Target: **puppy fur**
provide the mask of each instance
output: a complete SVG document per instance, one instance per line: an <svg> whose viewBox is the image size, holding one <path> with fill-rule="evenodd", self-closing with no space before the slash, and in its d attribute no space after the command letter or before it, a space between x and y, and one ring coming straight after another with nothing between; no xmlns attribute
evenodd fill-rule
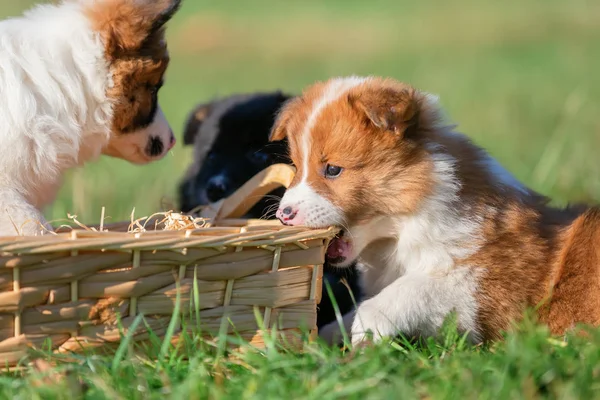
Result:
<svg viewBox="0 0 600 400"><path fill-rule="evenodd" d="M600 321L600 209L593 207L554 208L549 206L547 199L524 186L487 153L445 122L436 97L391 79L348 77L315 84L281 110L271 135L273 141L288 137L291 157L298 170L296 178L282 200L277 215L285 224L318 227L334 225L343 228L343 234L330 245L337 266L344 267L359 258L364 298L355 311L346 315L344 321L354 344L364 341L370 331L376 341L399 332L412 336L434 336L449 313L454 312L461 330L474 342L496 339L523 315L525 308L536 308L540 322L547 324L553 334L562 334L579 323L597 325ZM337 327L334 322L320 331L325 339L334 341Z"/></svg>
<svg viewBox="0 0 600 400"><path fill-rule="evenodd" d="M20 17L0 21L0 168L0 235L36 235L49 228L40 211L52 202L61 184L61 178L67 169L79 166L104 154L143 164L162 158L175 143L175 138L157 102L157 97L169 59L164 36L164 25L177 10L181 0L66 0L56 4L38 5Z"/></svg>
<svg viewBox="0 0 600 400"><path fill-rule="evenodd" d="M256 174L270 165L277 163L290 163L286 139L269 144L269 134L278 111L291 97L280 92L237 94L199 105L193 109L189 116L184 129L184 145L194 145L194 158L180 186L179 202L182 211L189 212L200 206L217 201L230 195ZM359 295L356 266L344 269L333 267L326 262L324 266L324 280L328 282L342 313L350 312L355 307L349 289L357 299ZM247 218L272 218L285 189L278 189L260 201L246 214ZM323 294L317 316L317 325L321 327L335 320L335 310L324 287ZM341 281L345 279L348 287Z"/></svg>
<svg viewBox="0 0 600 400"><path fill-rule="evenodd" d="M180 186L180 205L182 211L186 212L229 196L256 174L270 165L277 163L289 163L286 140L269 143L269 134L277 112L290 96L280 92L237 94L199 105L193 109L188 118L184 130L184 145L194 145L193 163L189 167ZM249 218L262 218L269 209L272 217L284 190L279 188L261 201L247 213Z"/></svg>

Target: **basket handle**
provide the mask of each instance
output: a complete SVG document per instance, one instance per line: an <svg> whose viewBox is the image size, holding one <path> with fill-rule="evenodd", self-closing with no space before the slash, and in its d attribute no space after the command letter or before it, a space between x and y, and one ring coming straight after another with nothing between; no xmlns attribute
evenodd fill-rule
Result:
<svg viewBox="0 0 600 400"><path fill-rule="evenodd" d="M290 165L280 163L272 165L257 174L231 195L226 198L211 204L201 210L200 217L216 220L228 218L240 218L245 214L263 197L272 191L280 187L288 188L294 177L296 171L294 167Z"/></svg>

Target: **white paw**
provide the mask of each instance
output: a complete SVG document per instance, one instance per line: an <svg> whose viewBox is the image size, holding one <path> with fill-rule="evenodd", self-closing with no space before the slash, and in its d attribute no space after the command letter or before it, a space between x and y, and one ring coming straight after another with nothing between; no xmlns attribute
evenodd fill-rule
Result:
<svg viewBox="0 0 600 400"><path fill-rule="evenodd" d="M383 337L394 336L397 332L397 328L385 307L381 307L375 299L370 299L361 303L358 308L351 329L351 341L354 346L369 339L369 335L372 335L373 342L379 342Z"/></svg>

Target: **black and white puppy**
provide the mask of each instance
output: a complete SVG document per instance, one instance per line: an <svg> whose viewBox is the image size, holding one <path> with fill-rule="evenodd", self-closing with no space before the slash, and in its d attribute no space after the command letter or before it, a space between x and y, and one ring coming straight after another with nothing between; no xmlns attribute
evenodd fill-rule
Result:
<svg viewBox="0 0 600 400"><path fill-rule="evenodd" d="M277 163L290 163L287 153L287 141L268 143L268 134L274 121L275 113L289 97L280 92L265 94L241 94L235 95L197 106L188 117L184 132L184 145L194 145L193 163L189 168L180 189L180 206L183 212L191 211L198 206L208 204L229 196L256 174L270 165ZM272 193L272 197L264 198L248 212L248 218L261 218L269 208L274 209L284 192L283 188Z"/></svg>
<svg viewBox="0 0 600 400"><path fill-rule="evenodd" d="M182 212L189 212L200 206L217 201L230 195L260 171L275 163L291 163L288 154L288 145L286 140L269 143L269 134L278 111L291 96L278 92L264 93L237 94L197 106L190 114L187 120L184 132L184 145L194 145L194 158L180 186L179 203ZM348 288L349 287L358 302L359 292L357 274L355 266L346 270L333 268L326 262L324 266L324 278L329 284L342 314L351 310L355 306ZM271 193L256 204L247 214L247 218L272 218L281 198L286 190L282 188ZM335 311L324 286L323 294L318 313L317 324L320 327L335 320ZM347 282L348 286L344 285L343 278Z"/></svg>

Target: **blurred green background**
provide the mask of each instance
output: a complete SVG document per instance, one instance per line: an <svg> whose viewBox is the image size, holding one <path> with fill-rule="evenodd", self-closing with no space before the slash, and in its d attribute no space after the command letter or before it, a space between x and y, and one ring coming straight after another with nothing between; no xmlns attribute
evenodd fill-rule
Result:
<svg viewBox="0 0 600 400"><path fill-rule="evenodd" d="M293 1L271 0L184 0L184 6L168 27L168 38L172 59L160 100L176 134L180 137L185 117L196 103L229 93L279 89L295 94L314 81L340 75L365 74L390 76L413 84L422 89L439 94L450 118L478 143L484 146L519 178L535 189L554 197L556 202L600 200L600 51L600 1L596 0L364 0ZM176 187L190 161L191 151L179 145L163 161L137 168L117 159L105 158L69 175L57 201L46 213L54 221L74 212L85 223L98 223L102 205L113 220L128 219L134 206L138 217L160 210L176 200ZM31 6L34 1L0 0L0 17L14 15Z"/></svg>

